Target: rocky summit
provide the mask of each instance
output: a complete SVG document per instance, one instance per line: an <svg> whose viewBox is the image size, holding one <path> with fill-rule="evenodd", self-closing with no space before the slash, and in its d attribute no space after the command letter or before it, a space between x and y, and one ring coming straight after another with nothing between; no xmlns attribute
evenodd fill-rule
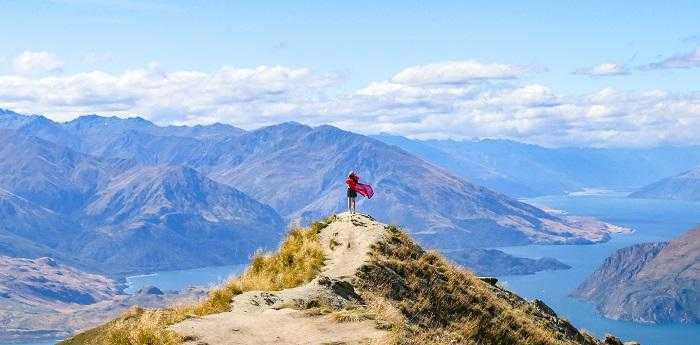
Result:
<svg viewBox="0 0 700 345"><path fill-rule="evenodd" d="M135 309L112 321L66 340L61 345L128 343L134 339L149 338L149 344L325 344L358 344L377 343L400 344L452 344L456 343L505 344L623 344L612 335L600 340L576 328L540 300L528 301L500 286L495 279L482 279L450 263L438 254L423 250L407 234L396 227L383 224L366 215L343 213L311 224L308 228L292 230L276 252L255 257L244 273L210 292L209 298L193 305L154 310Z"/></svg>

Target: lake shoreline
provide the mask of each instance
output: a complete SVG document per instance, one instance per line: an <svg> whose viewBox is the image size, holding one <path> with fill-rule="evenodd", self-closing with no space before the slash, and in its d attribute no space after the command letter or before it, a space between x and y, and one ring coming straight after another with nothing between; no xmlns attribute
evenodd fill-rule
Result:
<svg viewBox="0 0 700 345"><path fill-rule="evenodd" d="M639 243L667 241L689 229L700 221L700 203L690 202L626 198L622 193L596 194L537 197L526 201L561 210L567 213L593 217L602 221L635 229L633 234L612 234L609 241L596 244L563 246L549 245L535 245L502 247L496 248L509 254L527 258L552 257L573 267L569 270L540 272L527 276L498 276L503 285L526 298L536 298L541 299L561 315L567 318L577 327L586 329L598 336L611 333L626 339L636 340L643 344L664 345L686 345L688 339L700 339L700 325L667 324L659 325L644 324L606 319L597 312L594 304L578 300L569 295L601 262L618 249Z"/></svg>

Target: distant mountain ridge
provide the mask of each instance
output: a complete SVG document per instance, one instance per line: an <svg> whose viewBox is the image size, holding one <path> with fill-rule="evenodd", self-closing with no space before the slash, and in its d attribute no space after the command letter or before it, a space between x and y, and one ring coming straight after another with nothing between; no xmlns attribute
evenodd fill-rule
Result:
<svg viewBox="0 0 700 345"><path fill-rule="evenodd" d="M540 271L569 269L572 267L565 264L556 259L547 257L535 259L515 257L498 250L492 249L470 248L466 249L446 252L445 256L452 260L456 263L472 271L477 275L486 276L499 276L516 275L533 274Z"/></svg>
<svg viewBox="0 0 700 345"><path fill-rule="evenodd" d="M637 198L669 199L674 200L700 201L700 165L696 168L672 177L666 178L643 187L639 190L631 194L630 197Z"/></svg>
<svg viewBox="0 0 700 345"><path fill-rule="evenodd" d="M34 124L39 117L22 117L11 113L8 119L0 115L0 123L13 124L14 130L0 129L0 215L3 219L0 229L1 244L0 254L24 257L50 256L79 267L114 274L186 268L246 262L255 249L273 247L284 231L284 221L274 210L230 186L218 183L190 168L173 165L149 165L118 158L102 158L79 152L49 140L45 128L65 128L47 120L37 133L47 140L32 136L22 124ZM70 139L74 144L79 145L78 139Z"/></svg>
<svg viewBox="0 0 700 345"><path fill-rule="evenodd" d="M5 111L0 116L0 125L11 130L2 139L24 151L19 157L14 156L16 150L3 150L5 162L21 161L27 168L19 171L14 163L0 186L80 222L84 228L70 252L102 261L112 271L120 263L139 270L171 269L223 263L226 255L242 258L245 252L262 243L274 245L284 222L275 212L288 220L305 222L344 209L344 177L350 169L358 171L363 180L373 184L378 192L372 201L359 203L360 208L386 221L422 230L415 235L426 245L444 248L542 243L586 243L606 241L612 229L601 224L558 217L531 206L470 183L399 148L365 136L341 130L331 126L310 127L296 123L286 123L248 131L225 125L189 127L160 127L140 118L121 119L89 115L64 123L57 123L40 116L27 116ZM236 238L245 250L223 249L233 244L214 236L208 244L220 249L206 251L207 256L196 255L198 246L203 246L210 233L228 236L225 229L248 229ZM135 246L139 254L125 257L112 247ZM257 221L253 227L235 214L239 208L246 210L249 218ZM236 205L228 210L212 211L225 205ZM18 179L28 179L29 184L17 184ZM36 186L24 191L22 185ZM258 201L273 208L266 210Z"/></svg>
<svg viewBox="0 0 700 345"><path fill-rule="evenodd" d="M608 318L634 321L645 323L665 323L669 322L692 323L700 323L700 226L688 231L670 242L644 243L621 249L607 259L573 294L576 297L595 302L599 311Z"/></svg>
<svg viewBox="0 0 700 345"><path fill-rule="evenodd" d="M404 149L439 166L449 169L470 181L508 195L519 197L530 197L557 194L565 194L588 188L600 188L629 190L651 183L662 178L680 173L700 164L700 146L680 147L632 148L575 148L571 147L549 148L507 140L490 139L472 140L415 140L395 135L381 134L372 137Z"/></svg>

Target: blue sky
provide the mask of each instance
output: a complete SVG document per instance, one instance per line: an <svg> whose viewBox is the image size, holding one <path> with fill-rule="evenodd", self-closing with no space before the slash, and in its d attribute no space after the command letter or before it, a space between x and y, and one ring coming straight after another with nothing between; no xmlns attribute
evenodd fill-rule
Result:
<svg viewBox="0 0 700 345"><path fill-rule="evenodd" d="M254 69L260 66L283 66L292 70L308 70L313 77L284 81L291 83L283 90L262 90L268 102L271 94L280 93L287 95L271 109L247 104L221 107L168 104L155 106L142 95L129 95L135 106L100 106L106 102L73 102L90 97L88 92L59 103L40 100L17 102L18 95L0 96L0 105L28 112L43 112L65 120L82 112L137 113L160 122L187 123L221 121L252 127L295 118L313 124L326 122L355 129L363 123L346 119L349 113L329 115L329 107L340 106L376 115L372 120L388 123L368 131L386 131L418 137L503 137L554 145L567 144L540 137L555 126L571 136L581 135L582 125L572 131L573 122L560 123L562 118L525 124L521 117L502 131L487 126L481 131L439 130L428 115L446 111L462 99L440 100L438 109L404 108L407 103L422 105L436 103L435 99L406 100L405 95L372 107L353 97L369 85L389 80L406 68L450 61L468 61L521 67L522 73L508 77L469 77L458 81L483 91L539 85L546 87L559 104L580 104L586 96L604 90L616 90L626 101L652 91L664 91L682 106L687 121L676 125L696 125L700 64L693 55L700 44L699 5L694 1L656 2L647 1L625 2L596 1L478 2L293 2L165 1L67 0L63 1L0 1L0 45L0 74L10 76L20 75L36 86L42 78L62 78L63 86L73 76L93 70L120 77L127 71L142 69L173 73L180 71L196 71L213 75L223 68ZM608 138L616 136L607 125L596 133L571 142L589 145L644 145L644 142L611 142ZM668 142L673 135L656 133L642 138L649 143ZM454 114L471 118L450 125L475 126L475 115L463 111ZM591 68L604 63L611 64L598 70L609 75L589 76ZM516 111L500 103L488 111ZM260 99L254 90L246 90L244 99ZM681 67L663 68L658 66L679 66L667 62L680 56ZM392 119L391 111L397 109L397 98L402 114ZM291 96L290 89L311 89ZM308 99L323 99L323 104L309 104ZM26 52L46 55L27 55L25 60L17 60ZM113 91L100 92L99 97L109 97ZM625 131L628 123L619 123L619 131ZM490 118L495 122L504 120L496 114ZM647 129L636 122L637 132ZM475 93L462 88L460 95ZM178 112L183 115L153 115ZM264 112L264 120L253 120ZM424 87L425 94L437 93ZM225 87L237 87L230 80ZM274 109L284 108L276 117ZM391 126L396 120L404 125Z"/></svg>

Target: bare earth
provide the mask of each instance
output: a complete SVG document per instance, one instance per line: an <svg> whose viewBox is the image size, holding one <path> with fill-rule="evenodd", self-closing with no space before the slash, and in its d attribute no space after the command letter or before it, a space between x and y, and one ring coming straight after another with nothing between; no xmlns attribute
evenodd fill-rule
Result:
<svg viewBox="0 0 700 345"><path fill-rule="evenodd" d="M386 336L387 332L376 328L376 321L347 322L341 323L324 316L315 316L294 308L318 299L335 300L341 305L344 300L338 297L338 291L343 289L343 283L352 281L356 271L367 259L370 246L381 238L385 230L383 225L375 222L367 216L343 213L320 233L320 240L327 259L323 270L318 277L307 284L296 288L272 292L250 291L237 296L233 299L231 311L199 318L189 319L172 326L173 330L191 340L184 344L228 345L233 344L295 344L370 344L378 342Z"/></svg>

